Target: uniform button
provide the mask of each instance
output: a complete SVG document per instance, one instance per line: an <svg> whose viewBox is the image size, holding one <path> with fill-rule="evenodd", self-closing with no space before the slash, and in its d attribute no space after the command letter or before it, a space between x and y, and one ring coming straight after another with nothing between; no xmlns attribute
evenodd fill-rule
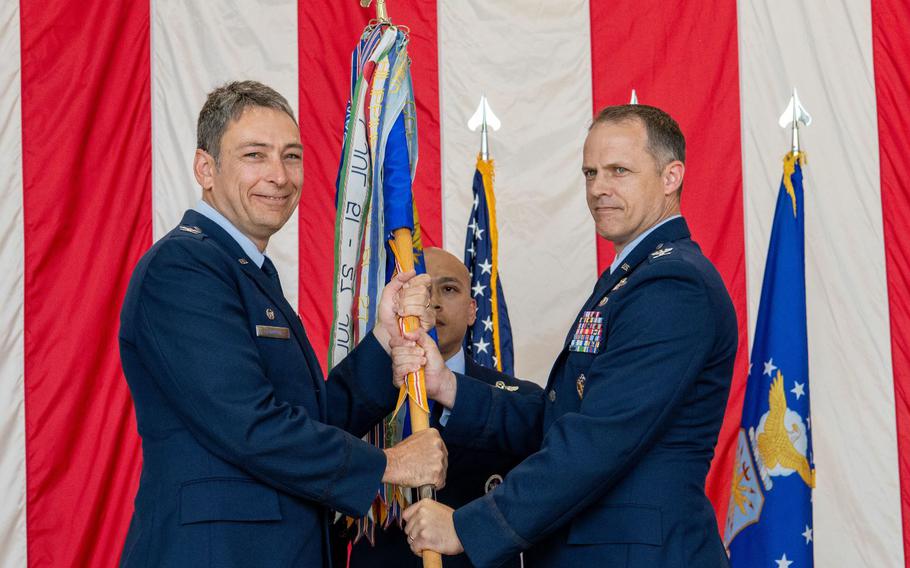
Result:
<svg viewBox="0 0 910 568"><path fill-rule="evenodd" d="M555 402L556 398L556 394L555 390L550 390L548 396L548 397L551 402Z"/></svg>

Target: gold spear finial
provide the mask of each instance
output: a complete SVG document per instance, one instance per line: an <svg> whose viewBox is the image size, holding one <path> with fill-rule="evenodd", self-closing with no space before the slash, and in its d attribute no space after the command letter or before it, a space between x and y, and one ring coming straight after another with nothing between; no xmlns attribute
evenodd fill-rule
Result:
<svg viewBox="0 0 910 568"><path fill-rule="evenodd" d="M376 0L376 7L377 19L384 22L390 22L386 6L386 0ZM360 0L360 3L363 8L368 8L372 2L372 0Z"/></svg>

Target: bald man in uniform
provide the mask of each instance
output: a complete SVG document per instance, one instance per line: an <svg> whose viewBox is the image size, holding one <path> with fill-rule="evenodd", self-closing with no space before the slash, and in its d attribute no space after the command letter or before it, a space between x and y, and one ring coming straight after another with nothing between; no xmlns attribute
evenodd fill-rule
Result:
<svg viewBox="0 0 910 568"><path fill-rule="evenodd" d="M439 348L446 365L455 372L465 374L510 393L540 393L541 389L537 384L515 378L477 364L464 352L463 341L467 330L476 320L476 303L470 292L471 279L467 268L458 258L440 248L429 248L424 251L426 269L432 280L431 303L436 312L436 326ZM507 452L469 449L448 444L448 470L446 487L436 492L438 501L455 509L483 495L499 484L511 468L520 461L520 456ZM411 552L406 537L396 523L385 530L377 529L374 547L365 539L361 539L352 548L349 568L373 568L377 566L387 566L420 568L423 562ZM465 554L443 557L444 568L470 568L472 564ZM503 563L504 567L520 567L520 558L516 555ZM438 424L441 413L441 405L435 405L434 425Z"/></svg>

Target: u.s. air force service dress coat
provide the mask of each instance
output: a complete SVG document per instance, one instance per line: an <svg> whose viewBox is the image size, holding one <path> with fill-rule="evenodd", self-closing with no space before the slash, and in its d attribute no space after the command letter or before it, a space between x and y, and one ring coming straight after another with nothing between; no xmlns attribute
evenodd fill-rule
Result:
<svg viewBox="0 0 910 568"><path fill-rule="evenodd" d="M236 241L214 222L194 211L187 211L180 226L155 244L141 259L132 276L121 314L120 344L122 363L135 405L143 452L142 472L134 512L121 559L123 567L328 567L328 507L359 517L368 510L387 464L383 452L358 438L393 408L398 393L392 384L390 358L371 334L333 370L327 384L298 316L284 298L279 285L248 259Z"/></svg>
<svg viewBox="0 0 910 568"><path fill-rule="evenodd" d="M436 493L437 500L453 508L457 508L486 493L498 485L510 470L520 461L522 457L511 453L489 449L481 450L449 444L446 486ZM421 558L412 553L406 539L404 532L394 523L386 529L376 528L374 546L364 538L352 546L349 567L354 568L376 568L380 567L419 568L423 565ZM540 386L532 382L518 379L479 365L466 355L465 360L465 374L486 383L511 392L541 393ZM472 564L466 555L443 556L443 568L471 568ZM503 568L518 568L522 565L517 554L503 563ZM433 427L437 427L441 406L436 404Z"/></svg>
<svg viewBox="0 0 910 568"><path fill-rule="evenodd" d="M728 566L711 504L705 496L704 485L725 410L737 345L737 324L733 306L719 274L691 239L685 221L680 217L658 227L630 252L623 265L611 274L604 274L581 310L554 365L544 394L536 396L503 391L459 375L455 404L443 435L448 442L474 446L492 446L527 455L498 488L454 512L455 529L471 561L479 567L493 567L525 548L526 567L709 568Z"/></svg>

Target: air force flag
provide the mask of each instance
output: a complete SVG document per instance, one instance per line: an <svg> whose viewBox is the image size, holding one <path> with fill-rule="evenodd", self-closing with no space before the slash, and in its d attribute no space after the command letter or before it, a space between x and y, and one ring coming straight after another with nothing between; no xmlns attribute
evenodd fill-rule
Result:
<svg viewBox="0 0 910 568"><path fill-rule="evenodd" d="M815 475L812 453L808 371L805 274L803 188L801 167L804 154L791 152L784 158L784 173L778 196L766 263L744 404L725 531L725 541L733 568L810 568L813 564L812 491Z"/></svg>

